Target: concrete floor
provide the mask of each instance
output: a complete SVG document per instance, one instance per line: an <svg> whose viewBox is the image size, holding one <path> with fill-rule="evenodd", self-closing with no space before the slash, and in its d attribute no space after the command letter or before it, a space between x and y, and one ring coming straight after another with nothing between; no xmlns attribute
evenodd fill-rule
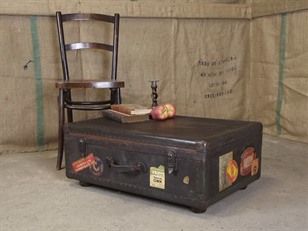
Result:
<svg viewBox="0 0 308 231"><path fill-rule="evenodd" d="M60 230L80 231L123 230L141 231L152 230L167 231L240 230L250 231L261 230L293 230L308 230L308 179L307 168L308 144L292 142L271 136L265 134L263 144L263 158L261 179L249 185L247 189L237 192L209 207L206 213L200 214L192 213L188 208L172 204L99 187L80 187L77 181L67 179L64 170L55 171L56 151L51 151L38 153L4 154L0 155L0 181L0 231L14 230L19 231L29 230L33 231Z"/></svg>

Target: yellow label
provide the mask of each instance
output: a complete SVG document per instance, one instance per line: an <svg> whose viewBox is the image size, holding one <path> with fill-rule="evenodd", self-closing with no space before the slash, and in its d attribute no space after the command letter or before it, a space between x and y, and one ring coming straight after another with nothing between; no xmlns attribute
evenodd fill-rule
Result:
<svg viewBox="0 0 308 231"><path fill-rule="evenodd" d="M150 187L160 188L161 189L165 189L165 167L161 165L157 168L155 167L151 167L150 170Z"/></svg>
<svg viewBox="0 0 308 231"><path fill-rule="evenodd" d="M259 159L258 158L254 160L253 161L251 167L251 174L252 176L257 174L259 169Z"/></svg>

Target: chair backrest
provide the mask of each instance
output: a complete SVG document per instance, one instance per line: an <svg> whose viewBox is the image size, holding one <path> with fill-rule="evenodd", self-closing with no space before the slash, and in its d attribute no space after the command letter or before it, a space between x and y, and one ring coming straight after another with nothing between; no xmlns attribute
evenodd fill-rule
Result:
<svg viewBox="0 0 308 231"><path fill-rule="evenodd" d="M87 49L91 48L96 49L100 49L112 52L112 57L111 80L116 82L117 76L117 69L118 51L119 29L119 14L116 14L113 16L101 14L87 14L83 13L65 14L60 13L62 12L57 12L56 14L58 34L60 50L61 55L61 59L63 74L63 79L68 81L70 77L69 72L66 51L74 50ZM90 21L88 20L99 21L113 24L113 39L112 44L101 43L97 42L80 42L65 44L64 28L63 23L70 21Z"/></svg>

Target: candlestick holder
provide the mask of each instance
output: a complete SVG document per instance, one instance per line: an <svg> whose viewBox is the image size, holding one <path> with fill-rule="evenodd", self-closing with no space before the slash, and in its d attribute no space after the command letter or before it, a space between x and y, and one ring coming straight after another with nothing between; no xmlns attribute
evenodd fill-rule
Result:
<svg viewBox="0 0 308 231"><path fill-rule="evenodd" d="M148 82L151 82L151 87L152 91L151 95L152 101L152 108L157 106L158 105L157 100L158 96L157 91L157 84L158 80L152 80Z"/></svg>

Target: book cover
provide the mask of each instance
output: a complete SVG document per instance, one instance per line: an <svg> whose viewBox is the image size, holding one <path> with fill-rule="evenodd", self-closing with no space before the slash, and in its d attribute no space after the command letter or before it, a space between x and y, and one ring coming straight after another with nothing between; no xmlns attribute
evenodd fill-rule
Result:
<svg viewBox="0 0 308 231"><path fill-rule="evenodd" d="M130 115L116 111L109 109L108 110L104 110L102 111L103 117L122 123L132 123L146 121L150 119L149 116L149 114L135 115Z"/></svg>
<svg viewBox="0 0 308 231"><path fill-rule="evenodd" d="M148 114L150 113L152 109L150 107L142 106L144 105L134 104L113 104L115 105L111 105L111 109L115 111L116 111L131 115L139 115Z"/></svg>

